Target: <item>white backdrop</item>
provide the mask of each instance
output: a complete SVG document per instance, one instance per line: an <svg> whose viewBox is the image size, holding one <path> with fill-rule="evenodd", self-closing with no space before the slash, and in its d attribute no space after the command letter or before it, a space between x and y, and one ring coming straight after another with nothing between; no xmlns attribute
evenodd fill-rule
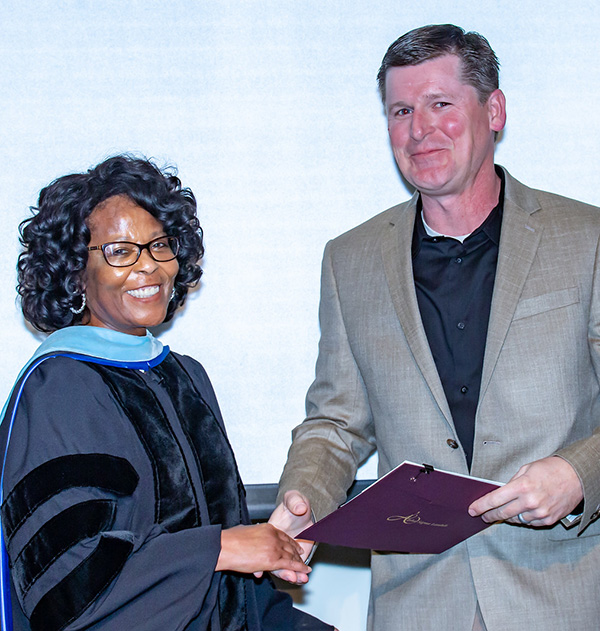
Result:
<svg viewBox="0 0 600 631"><path fill-rule="evenodd" d="M403 32L426 23L452 22L486 35L501 60L501 85L508 99L508 124L497 151L498 160L523 182L600 205L597 172L600 156L598 104L600 73L597 57L600 14L594 1L522 0L424 0L410 5L395 1L327 0L134 1L116 0L4 0L0 6L0 101L1 131L0 208L2 212L0 317L4 328L4 361L0 369L0 399L5 397L19 368L41 340L26 327L15 302L17 227L43 186L59 175L86 169L114 153L129 150L178 167L182 181L195 191L206 239L205 276L181 315L160 334L165 343L202 361L213 380L245 482L276 482L284 463L292 428L302 419L304 393L312 378L318 338L317 312L321 253L327 240L409 196L396 172L386 136L386 124L374 79L386 47ZM364 626L366 571L358 579L326 579L327 588L340 581L351 594L324 597L310 606L346 631ZM374 460L360 474L366 478L375 476Z"/></svg>

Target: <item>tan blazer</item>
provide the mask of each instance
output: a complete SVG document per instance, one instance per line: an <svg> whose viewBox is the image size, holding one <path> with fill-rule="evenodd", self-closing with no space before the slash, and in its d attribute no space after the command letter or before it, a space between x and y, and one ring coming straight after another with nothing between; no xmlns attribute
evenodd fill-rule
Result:
<svg viewBox="0 0 600 631"><path fill-rule="evenodd" d="M476 423L472 475L507 482L521 465L558 452L576 468L585 489L585 512L581 528L566 529L560 524L546 530L500 523L441 555L373 554L369 628L381 631L404 629L423 631L470 631L478 599L488 631L590 629L600 627L600 521L595 521L600 509L600 267L599 263L600 209L526 187L507 174L501 238ZM341 504L359 463L377 447L380 476L407 459L462 473L468 473L463 450L450 447L458 439L420 317L413 281L411 246L417 197L386 211L329 243L324 255L320 312L321 332L316 378L307 395L307 420L296 429L279 492L294 488L306 493L318 518Z"/></svg>

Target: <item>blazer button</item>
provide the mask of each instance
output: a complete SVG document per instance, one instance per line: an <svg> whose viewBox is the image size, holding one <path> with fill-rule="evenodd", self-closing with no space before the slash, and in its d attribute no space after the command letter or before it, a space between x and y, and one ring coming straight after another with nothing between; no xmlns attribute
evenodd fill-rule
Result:
<svg viewBox="0 0 600 631"><path fill-rule="evenodd" d="M453 439L450 438L446 440L447 444L447 445L453 449L458 449L458 443Z"/></svg>

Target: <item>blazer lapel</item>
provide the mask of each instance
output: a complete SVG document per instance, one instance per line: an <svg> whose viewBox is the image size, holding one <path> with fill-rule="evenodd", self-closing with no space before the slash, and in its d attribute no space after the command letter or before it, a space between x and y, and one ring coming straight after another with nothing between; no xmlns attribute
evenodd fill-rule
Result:
<svg viewBox="0 0 600 631"><path fill-rule="evenodd" d="M454 427L450 411L428 342L422 322L415 292L411 248L417 201L418 197L416 193L410 201L399 206L394 219L390 223L382 238L382 253L384 270L395 310L398 317L414 359L425 379L440 410L450 425Z"/></svg>
<svg viewBox="0 0 600 631"><path fill-rule="evenodd" d="M479 401L483 399L491 378L525 283L534 260L543 230L540 222L534 214L540 207L534 192L514 179L505 171L506 183L504 207L499 252L485 352Z"/></svg>
<svg viewBox="0 0 600 631"><path fill-rule="evenodd" d="M534 192L517 181L505 171L506 184L500 247L484 359L480 396L481 401L488 386L537 250L543 229L535 214L540 207ZM382 238L382 253L384 270L395 310L416 363L424 377L440 410L450 426L454 426L449 408L425 333L421 318L414 287L411 246L416 210L417 194L409 202L399 206L395 216Z"/></svg>

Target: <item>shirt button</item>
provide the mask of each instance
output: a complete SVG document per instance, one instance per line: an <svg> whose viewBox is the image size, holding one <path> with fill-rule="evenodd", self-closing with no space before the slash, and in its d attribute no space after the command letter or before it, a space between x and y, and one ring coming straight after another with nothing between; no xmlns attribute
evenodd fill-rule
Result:
<svg viewBox="0 0 600 631"><path fill-rule="evenodd" d="M466 386L462 386L460 389L460 390L462 394L466 394L468 391L468 387Z"/></svg>
<svg viewBox="0 0 600 631"><path fill-rule="evenodd" d="M461 257L457 257L456 259L455 257L455 263L460 264L462 263L463 259Z"/></svg>
<svg viewBox="0 0 600 631"><path fill-rule="evenodd" d="M459 330L463 330L465 328L465 324L464 322L460 322L457 325L457 327Z"/></svg>
<svg viewBox="0 0 600 631"><path fill-rule="evenodd" d="M458 449L458 443L453 439L450 438L446 440L447 444L447 445L453 449Z"/></svg>

